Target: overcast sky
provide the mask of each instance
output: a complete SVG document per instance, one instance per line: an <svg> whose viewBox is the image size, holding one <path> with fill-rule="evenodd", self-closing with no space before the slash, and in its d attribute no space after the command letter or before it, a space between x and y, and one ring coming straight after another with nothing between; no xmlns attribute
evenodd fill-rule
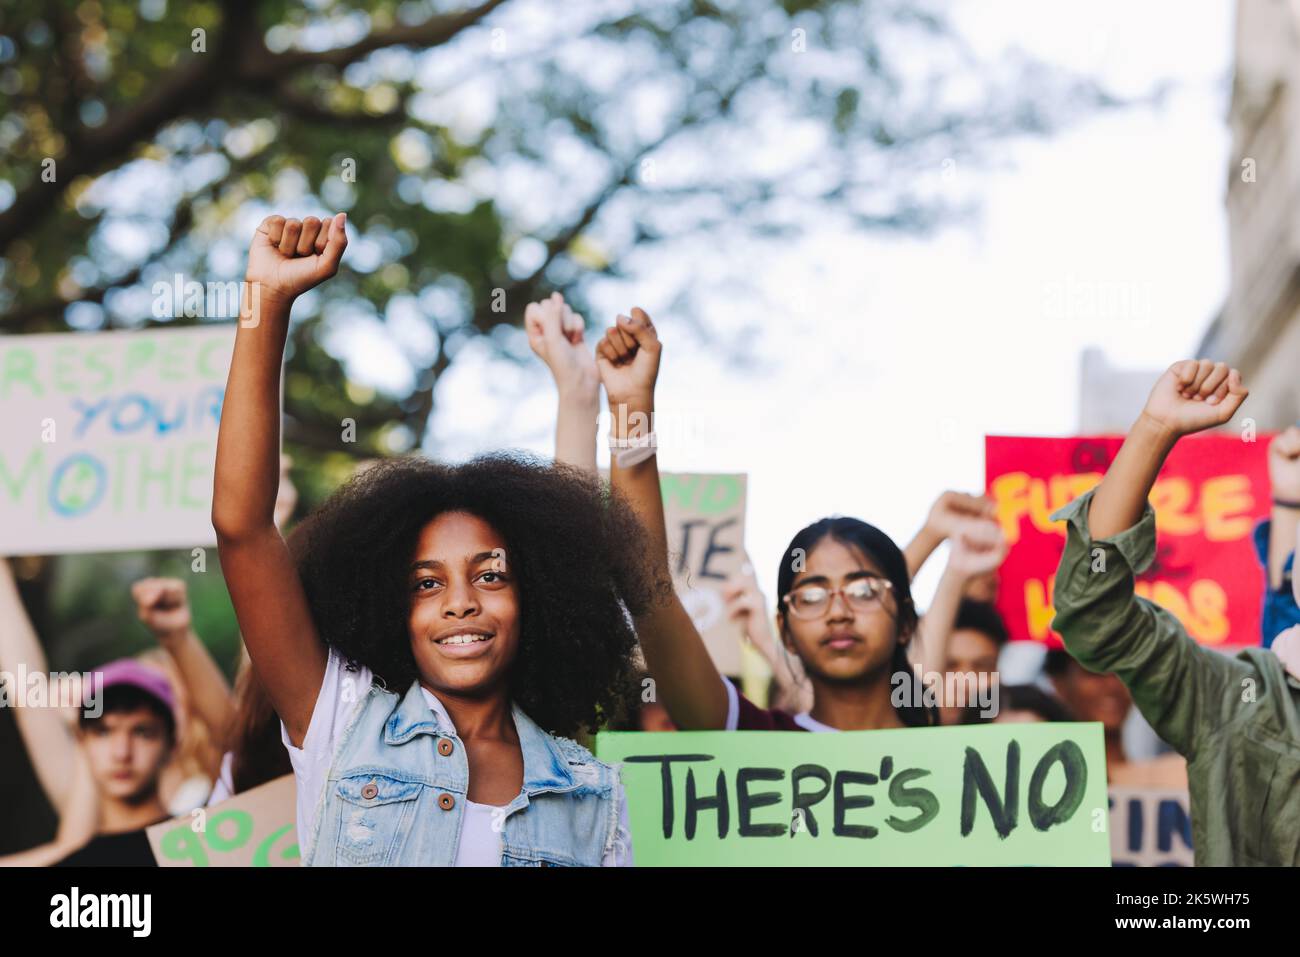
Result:
<svg viewBox="0 0 1300 957"><path fill-rule="evenodd" d="M1229 2L1043 4L1025 0L954 4L954 20L982 54L1018 46L1039 59L1098 76L1119 92L1137 95L1168 79L1176 90L1161 106L1098 114L1054 137L1009 141L992 170L955 169L963 194L976 193L983 207L979 220L919 241L820 229L758 261L735 262L736 272L757 277L769 306L761 316L731 313L752 308L720 302L708 321L726 330L758 319L762 340L743 344L758 362L743 368L698 348L675 318L658 310L653 284L601 286L595 297L602 323L637 302L654 314L666 344L658 407L667 427L659 459L662 470L748 472L750 485L747 544L770 600L781 550L800 526L831 513L857 516L882 527L902 545L919 526L932 499L945 488L981 488L985 433L1069 434L1077 427L1079 354L1088 345L1100 346L1115 365L1155 369L1190 354L1226 295L1228 259L1224 205L1229 142L1226 125L1234 10ZM491 448L520 447L550 454L553 395L544 377L463 354L440 384L430 446L440 456L458 458ZM918 580L918 598L928 600L941 567L936 560ZM1088 306L1087 290L1113 295L1118 308ZM522 408L502 398L519 390L531 400Z"/></svg>

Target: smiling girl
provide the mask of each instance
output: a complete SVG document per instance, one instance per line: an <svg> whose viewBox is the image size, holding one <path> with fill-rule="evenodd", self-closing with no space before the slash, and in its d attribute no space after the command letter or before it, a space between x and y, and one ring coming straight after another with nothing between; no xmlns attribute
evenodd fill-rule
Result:
<svg viewBox="0 0 1300 957"><path fill-rule="evenodd" d="M279 713L298 784L298 825L304 865L614 865L631 863L624 797L615 772L569 738L614 713L627 691L635 640L627 613L639 614L650 598L640 569L641 533L631 513L582 473L503 454L452 467L415 457L382 463L356 476L301 526L290 550L272 521L279 470L279 389L283 351L292 299L336 273L346 241L343 215L328 220L268 218L259 227L250 250L247 280L259 292L238 331L219 435L213 508L222 566L252 663Z"/></svg>

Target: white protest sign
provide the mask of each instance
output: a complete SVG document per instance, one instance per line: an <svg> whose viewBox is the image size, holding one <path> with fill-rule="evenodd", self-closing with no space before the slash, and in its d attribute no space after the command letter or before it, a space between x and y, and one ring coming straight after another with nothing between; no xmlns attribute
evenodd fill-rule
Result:
<svg viewBox="0 0 1300 957"><path fill-rule="evenodd" d="M210 514L217 429L235 335L234 323L213 327L0 337L0 555L57 553L202 546L215 543Z"/></svg>
<svg viewBox="0 0 1300 957"><path fill-rule="evenodd" d="M728 577L738 573L745 563L744 533L747 480L745 474L662 473L661 484L671 569L679 596L703 638L716 667L725 675L739 676L742 628L727 615L722 587Z"/></svg>
<svg viewBox="0 0 1300 957"><path fill-rule="evenodd" d="M1191 831L1191 816L1187 791L1167 788L1146 788L1113 786L1109 789L1111 850L1113 865L1118 866L1193 866L1194 858Z"/></svg>

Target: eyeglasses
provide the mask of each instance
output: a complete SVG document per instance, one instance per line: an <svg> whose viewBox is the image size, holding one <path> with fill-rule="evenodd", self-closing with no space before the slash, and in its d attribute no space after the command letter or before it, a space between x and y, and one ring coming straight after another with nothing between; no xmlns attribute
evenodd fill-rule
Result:
<svg viewBox="0 0 1300 957"><path fill-rule="evenodd" d="M841 595L850 609L854 611L868 611L880 605L893 586L891 582L882 578L868 577L851 580L841 588L830 589L819 585L807 585L793 590L782 599L784 604L794 617L806 619L819 618L826 614L836 594Z"/></svg>

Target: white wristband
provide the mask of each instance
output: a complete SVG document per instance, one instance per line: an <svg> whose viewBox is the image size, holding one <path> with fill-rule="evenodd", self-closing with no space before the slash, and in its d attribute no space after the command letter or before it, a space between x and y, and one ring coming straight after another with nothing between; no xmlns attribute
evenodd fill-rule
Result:
<svg viewBox="0 0 1300 957"><path fill-rule="evenodd" d="M610 435L609 442L609 447L615 463L620 468L629 468L645 461L656 454L657 448L657 438L654 430L644 435L622 439Z"/></svg>

